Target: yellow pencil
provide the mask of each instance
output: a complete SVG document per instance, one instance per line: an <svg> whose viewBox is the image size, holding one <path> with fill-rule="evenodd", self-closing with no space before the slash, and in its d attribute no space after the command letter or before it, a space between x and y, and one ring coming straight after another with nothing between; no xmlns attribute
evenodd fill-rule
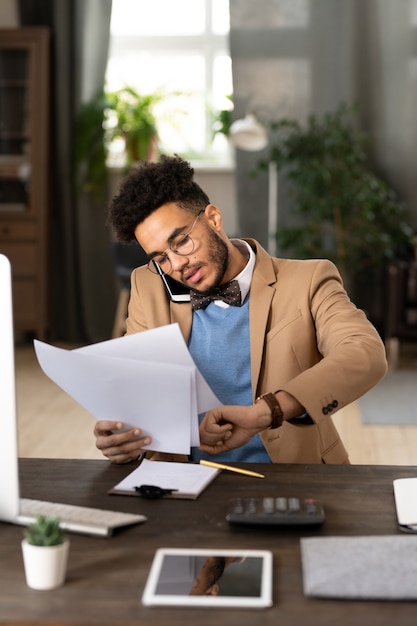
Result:
<svg viewBox="0 0 417 626"><path fill-rule="evenodd" d="M242 474L249 476L260 478L264 478L266 477L262 474L252 471L231 466L223 464L205 460L200 460L200 464L210 467L218 469L226 470Z"/></svg>

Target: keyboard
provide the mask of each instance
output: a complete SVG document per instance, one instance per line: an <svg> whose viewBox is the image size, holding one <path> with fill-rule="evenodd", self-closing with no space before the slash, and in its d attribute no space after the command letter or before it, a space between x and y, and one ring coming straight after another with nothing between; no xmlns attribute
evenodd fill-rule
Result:
<svg viewBox="0 0 417 626"><path fill-rule="evenodd" d="M107 537L112 534L114 529L126 526L145 522L148 519L143 515L115 511L53 502L29 499L20 499L20 513L17 519L18 524L27 525L35 521L37 515L51 516L55 516L59 518L61 527L67 531L84 534L103 537Z"/></svg>

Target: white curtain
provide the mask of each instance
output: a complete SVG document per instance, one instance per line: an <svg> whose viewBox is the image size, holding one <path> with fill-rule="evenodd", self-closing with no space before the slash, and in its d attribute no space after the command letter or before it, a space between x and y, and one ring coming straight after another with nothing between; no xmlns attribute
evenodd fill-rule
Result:
<svg viewBox="0 0 417 626"><path fill-rule="evenodd" d="M52 263L50 268L52 279L53 339L80 342L90 342L110 338L116 304L116 293L109 234L106 224L106 206L95 206L88 197L79 198L76 192L74 162L75 123L80 104L94 96L103 87L108 51L112 0L18 0L19 17L21 26L45 25L51 29L51 134L52 138L50 172L52 213Z"/></svg>

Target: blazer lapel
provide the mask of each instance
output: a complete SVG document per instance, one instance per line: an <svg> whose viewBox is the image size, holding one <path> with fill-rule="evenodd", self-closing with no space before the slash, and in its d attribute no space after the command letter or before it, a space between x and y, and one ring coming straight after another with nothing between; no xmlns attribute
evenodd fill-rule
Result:
<svg viewBox="0 0 417 626"><path fill-rule="evenodd" d="M252 240L246 240L256 250L256 262L251 285L250 296L250 335L251 367L252 387L254 398L258 395L258 385L261 367L267 326L271 304L275 291L275 285L277 278L271 258L263 248L256 242Z"/></svg>

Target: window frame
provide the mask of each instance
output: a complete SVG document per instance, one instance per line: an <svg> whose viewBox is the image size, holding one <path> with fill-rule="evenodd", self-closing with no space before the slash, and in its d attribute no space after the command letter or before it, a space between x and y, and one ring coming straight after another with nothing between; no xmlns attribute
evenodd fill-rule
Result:
<svg viewBox="0 0 417 626"><path fill-rule="evenodd" d="M204 0L206 18L204 26L204 30L201 34L157 35L134 35L114 34L110 29L110 39L107 65L115 57L122 56L124 52L136 51L138 55L147 54L155 56L166 56L167 52L171 55L197 54L202 56L205 69L203 91L205 118L204 123L205 127L204 144L201 151L201 160L194 152L191 158L207 162L231 164L232 154L226 141L220 142L220 149L216 150L213 146L213 111L228 107L226 101L224 107L215 105L215 97L213 93L214 83L214 67L216 59L220 56L226 56L230 58L229 39L229 32L223 33L217 33L212 30L213 18L213 3L217 0ZM108 68L106 68L106 86L111 92L115 87L108 80ZM188 157L187 153L181 150L177 151Z"/></svg>

